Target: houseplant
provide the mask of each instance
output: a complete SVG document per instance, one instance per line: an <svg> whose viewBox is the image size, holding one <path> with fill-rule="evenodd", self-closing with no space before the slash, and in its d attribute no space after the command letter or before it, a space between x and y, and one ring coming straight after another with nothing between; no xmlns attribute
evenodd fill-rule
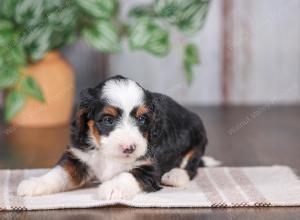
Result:
<svg viewBox="0 0 300 220"><path fill-rule="evenodd" d="M70 67L64 59L60 58L58 53L54 51L64 45L75 31L76 25L76 21L69 17L75 9L66 6L63 1L1 0L0 3L0 89L4 90L5 95L4 118L9 121L18 126L48 126L64 124L68 122L72 110L73 94L72 88L59 97L55 97L55 101L50 100L51 96L54 96L64 89L67 83L73 84L74 78Z"/></svg>
<svg viewBox="0 0 300 220"><path fill-rule="evenodd" d="M56 50L67 44L79 38L83 39L87 44L103 53L116 53L122 50L120 42L124 37L127 41L131 50L143 50L156 56L166 56L169 52L171 47L170 38L170 29L175 29L188 37L199 31L203 25L208 10L209 0L154 0L146 5L138 5L132 8L125 20L120 18L119 13L120 2L116 0L28 0L0 0L0 89L5 91L6 95L5 102L5 119L9 121L19 114L29 99L35 99L41 102L47 102L44 96L44 92L35 78L25 71L31 71L27 67L44 59L50 51ZM189 42L183 49L183 67L188 84L192 82L192 67L199 62L198 53L195 44Z"/></svg>

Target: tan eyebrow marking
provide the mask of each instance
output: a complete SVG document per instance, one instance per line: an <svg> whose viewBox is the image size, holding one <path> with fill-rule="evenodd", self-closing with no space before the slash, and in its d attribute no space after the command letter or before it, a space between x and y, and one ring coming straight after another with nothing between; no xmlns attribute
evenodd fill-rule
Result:
<svg viewBox="0 0 300 220"><path fill-rule="evenodd" d="M145 105L144 105L140 105L142 106L139 106L136 112L136 115L134 116L138 117L150 111L149 110Z"/></svg>
<svg viewBox="0 0 300 220"><path fill-rule="evenodd" d="M112 115L113 117L117 117L118 116L118 112L116 108L112 106L107 106L103 108L102 112L106 114Z"/></svg>
<svg viewBox="0 0 300 220"><path fill-rule="evenodd" d="M95 125L95 122L93 120L89 120L88 123L87 122L89 128L91 132L91 136L92 134L95 139L98 145L100 142L100 135L94 125Z"/></svg>

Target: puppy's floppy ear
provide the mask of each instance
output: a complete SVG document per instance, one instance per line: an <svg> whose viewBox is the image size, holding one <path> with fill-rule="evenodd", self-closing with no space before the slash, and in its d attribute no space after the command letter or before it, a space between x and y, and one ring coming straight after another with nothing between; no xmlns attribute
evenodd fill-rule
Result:
<svg viewBox="0 0 300 220"><path fill-rule="evenodd" d="M80 97L81 100L78 109L76 113L75 119L72 124L72 140L77 144L85 144L85 140L87 136L88 126L88 121L92 119L93 119L94 114L97 107L97 103L99 102L96 90L92 89L93 88L89 88L82 91L81 90Z"/></svg>
<svg viewBox="0 0 300 220"><path fill-rule="evenodd" d="M95 107L98 101L99 103L98 95L96 89L90 88L88 88L81 91L80 96L81 101L79 107L82 108L90 108Z"/></svg>
<svg viewBox="0 0 300 220"><path fill-rule="evenodd" d="M78 128L83 129L84 124L85 125L87 126L87 124L88 120L92 119L93 116L97 105L97 94L95 90L91 88L88 88L81 91L80 96L81 101L79 105L79 108L76 115L76 119L75 122L78 127Z"/></svg>
<svg viewBox="0 0 300 220"><path fill-rule="evenodd" d="M157 143L162 135L163 131L163 123L164 123L162 114L162 110L158 99L156 97L151 99L151 104L150 102L149 108L152 114L152 118L149 131L149 139L150 143L154 144Z"/></svg>

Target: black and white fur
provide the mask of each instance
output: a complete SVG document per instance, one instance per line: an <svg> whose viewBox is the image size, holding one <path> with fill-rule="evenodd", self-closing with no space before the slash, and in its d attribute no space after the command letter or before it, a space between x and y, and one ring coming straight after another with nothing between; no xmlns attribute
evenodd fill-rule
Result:
<svg viewBox="0 0 300 220"><path fill-rule="evenodd" d="M185 186L196 174L197 168L204 165L202 159L207 143L207 137L203 124L197 115L187 110L170 98L162 94L154 93L144 89L137 83L121 76L116 76L106 80L95 87L84 90L81 94L82 99L75 119L72 125L71 142L66 151L56 166L43 176L22 181L18 188L17 195L26 196L33 196L50 194L70 190L81 187L96 178L100 183L98 190L98 199L129 199L141 192L153 192L161 189L161 184L179 187Z"/></svg>

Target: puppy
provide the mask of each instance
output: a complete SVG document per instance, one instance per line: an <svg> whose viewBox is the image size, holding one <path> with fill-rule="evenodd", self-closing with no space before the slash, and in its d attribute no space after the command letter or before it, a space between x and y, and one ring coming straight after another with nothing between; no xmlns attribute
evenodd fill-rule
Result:
<svg viewBox="0 0 300 220"><path fill-rule="evenodd" d="M70 144L55 167L42 176L22 181L18 187L17 194L21 196L33 196L51 194L79 188L96 179L101 183L98 189L98 197L103 200L118 199L129 199L141 192L153 192L161 189L161 184L177 187L185 186L196 174L198 166L203 166L202 158L207 142L207 136L202 122L197 115L187 110L165 95L154 93L144 89L137 83L121 76L116 76L106 80L94 88L90 88L81 92L81 102L76 117L72 124Z"/></svg>

